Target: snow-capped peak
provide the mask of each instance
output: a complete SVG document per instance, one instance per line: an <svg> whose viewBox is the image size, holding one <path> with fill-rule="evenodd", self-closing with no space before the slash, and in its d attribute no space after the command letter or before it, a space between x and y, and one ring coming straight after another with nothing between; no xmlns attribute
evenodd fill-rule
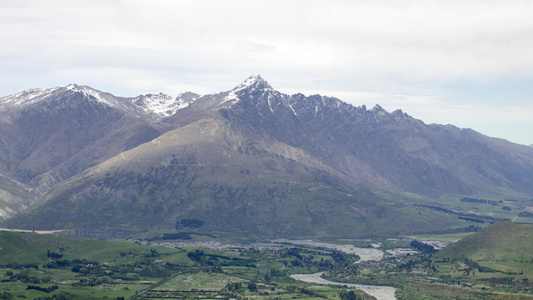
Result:
<svg viewBox="0 0 533 300"><path fill-rule="evenodd" d="M220 103L225 103L230 102L232 106L235 103L240 99L237 93L241 91L247 90L251 91L260 90L273 90L273 88L259 75L256 76L252 75L243 82L230 91L228 93L224 98L224 100Z"/></svg>
<svg viewBox="0 0 533 300"><path fill-rule="evenodd" d="M86 86L82 86L74 84L68 84L57 87L46 89L29 89L13 95L0 98L0 102L5 105L16 106L25 106L34 104L48 98L48 97L58 93L70 91L76 92L80 92L88 96L91 96L97 100L103 102L112 106L114 106L102 93L91 88Z"/></svg>
<svg viewBox="0 0 533 300"><path fill-rule="evenodd" d="M88 86L84 86L75 84L69 84L59 87L59 88L64 90L67 91L79 92L91 97L99 102L105 103L106 104L112 107L116 107L119 106L115 99L112 95L101 92L92 88Z"/></svg>
<svg viewBox="0 0 533 300"><path fill-rule="evenodd" d="M253 75L249 77L244 81L233 89L232 92L236 92L250 87L256 89L254 88L265 89L272 89L272 87L259 75L255 76Z"/></svg>
<svg viewBox="0 0 533 300"><path fill-rule="evenodd" d="M385 110L378 104L376 104L372 109L372 111L377 112L384 112Z"/></svg>
<svg viewBox="0 0 533 300"><path fill-rule="evenodd" d="M242 83L241 84L245 86L249 86L252 85L257 82L264 82L260 75L255 76L253 75L252 75L249 77Z"/></svg>
<svg viewBox="0 0 533 300"><path fill-rule="evenodd" d="M379 105L377 103L372 109L374 116L378 117L382 117L388 115L388 112Z"/></svg>

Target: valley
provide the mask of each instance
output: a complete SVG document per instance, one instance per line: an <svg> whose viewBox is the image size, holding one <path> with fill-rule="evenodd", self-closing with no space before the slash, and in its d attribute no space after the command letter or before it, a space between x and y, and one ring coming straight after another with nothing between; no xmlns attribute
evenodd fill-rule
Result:
<svg viewBox="0 0 533 300"><path fill-rule="evenodd" d="M355 295L361 299L533 299L533 287L530 283L533 278L530 226L502 222L491 225L477 233L417 237L423 242L440 241L447 246L435 253L424 252L413 246L413 237L399 237L392 239L343 240L335 241L286 240L250 242L222 241L205 236L187 240L172 240L144 239L108 241L85 239L70 239L47 234L0 231L0 299L28 298L33 299L162 299L170 297L174 299L295 299L349 299ZM496 236L507 235L506 243L517 252L498 252L498 242L485 243L484 235ZM486 244L471 242L477 239ZM474 251L483 251L482 257ZM465 242L469 246L465 252ZM461 236L459 241L451 242Z"/></svg>

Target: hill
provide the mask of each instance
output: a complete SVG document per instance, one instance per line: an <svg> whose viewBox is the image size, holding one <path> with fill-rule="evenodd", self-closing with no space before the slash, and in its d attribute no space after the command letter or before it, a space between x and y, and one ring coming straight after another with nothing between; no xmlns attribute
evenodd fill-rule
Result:
<svg viewBox="0 0 533 300"><path fill-rule="evenodd" d="M42 264L54 259L65 259L72 260L76 259L95 260L120 259L120 252L134 251L135 253L139 253L140 247L132 242L124 241L110 241L83 239L70 239L52 235L0 231L0 265L3 266L11 264ZM61 257L52 257L49 253L61 254ZM144 251L149 252L148 248L142 248L140 252Z"/></svg>
<svg viewBox="0 0 533 300"><path fill-rule="evenodd" d="M516 224L508 221L506 222L498 222L488 226L482 230L474 234L464 238L455 243L449 245L437 254L437 257L462 258L466 258L477 261L529 261L533 256L533 227L529 225L524 225Z"/></svg>

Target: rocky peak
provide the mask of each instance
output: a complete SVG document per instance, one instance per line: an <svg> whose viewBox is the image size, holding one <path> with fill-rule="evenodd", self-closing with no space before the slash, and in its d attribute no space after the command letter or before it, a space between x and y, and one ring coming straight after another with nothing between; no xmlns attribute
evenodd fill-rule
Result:
<svg viewBox="0 0 533 300"><path fill-rule="evenodd" d="M388 114L385 109L384 109L378 104L377 104L372 108L372 112L376 113L374 114L383 115Z"/></svg>
<svg viewBox="0 0 533 300"><path fill-rule="evenodd" d="M192 92L183 92L185 93L180 93L177 97L177 101L181 103L189 105L190 104L200 97L200 95Z"/></svg>
<svg viewBox="0 0 533 300"><path fill-rule="evenodd" d="M240 91L245 89L250 90L255 90L274 89L259 75L255 76L253 75L249 77L244 81L233 89L232 92L235 92Z"/></svg>
<svg viewBox="0 0 533 300"><path fill-rule="evenodd" d="M243 82L231 90L225 93L217 108L230 107L241 100L247 99L249 100L254 99L256 100L264 97L261 96L257 96L258 93L263 95L268 94L275 92L279 94L279 92L276 92L260 75L254 76L252 75Z"/></svg>

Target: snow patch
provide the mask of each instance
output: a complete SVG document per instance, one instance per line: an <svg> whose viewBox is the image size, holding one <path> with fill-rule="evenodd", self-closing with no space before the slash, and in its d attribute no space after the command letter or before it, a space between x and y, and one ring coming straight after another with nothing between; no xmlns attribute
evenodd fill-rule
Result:
<svg viewBox="0 0 533 300"><path fill-rule="evenodd" d="M20 106L25 105L30 105L35 103L39 101L42 96L51 92L56 89L29 89L16 94L0 98L0 102L4 105Z"/></svg>
<svg viewBox="0 0 533 300"><path fill-rule="evenodd" d="M100 92L97 91L85 86L81 86L73 84L68 84L57 87L48 89L29 89L13 95L1 98L0 97L0 102L7 105L18 106L27 106L32 105L41 101L52 95L57 92L63 92L67 91L80 92L88 96L90 96L101 102L103 102L112 106L116 106L114 104L103 97Z"/></svg>
<svg viewBox="0 0 533 300"><path fill-rule="evenodd" d="M375 117L380 118L385 116L389 114L382 108L382 107L377 104L372 108L372 111Z"/></svg>
<svg viewBox="0 0 533 300"><path fill-rule="evenodd" d="M174 115L178 111L188 106L198 98L198 95L192 96L190 97L191 93L181 93L175 98L171 96L161 93L157 94L152 94L142 95L131 99L132 104L141 109L144 113L157 115L159 118L168 117Z"/></svg>
<svg viewBox="0 0 533 300"><path fill-rule="evenodd" d="M234 104L239 101L239 97L237 96L233 90L229 92L227 96L226 95L220 104L223 104L227 102L230 102L230 106Z"/></svg>
<svg viewBox="0 0 533 300"><path fill-rule="evenodd" d="M256 88L261 88L269 90L273 90L273 89L266 81L262 79L260 75L256 76L251 75L253 76L248 77L245 81L234 88L231 92L237 92L251 87Z"/></svg>
<svg viewBox="0 0 533 300"><path fill-rule="evenodd" d="M106 104L112 107L116 107L117 105L114 101L107 97L103 96L103 93L93 89L86 86L81 86L74 84L68 84L68 85L60 87L60 88L64 88L66 90L70 90L76 92L80 92L88 96L92 97L98 101Z"/></svg>
<svg viewBox="0 0 533 300"><path fill-rule="evenodd" d="M9 107L21 107L30 106L42 101L47 101L47 99L53 99L62 96L62 93L83 93L87 98L97 102L103 103L111 107L117 107L129 111L138 111L145 114L151 114L161 118L169 116L175 113L180 109L187 107L190 103L198 98L198 95L191 93L183 93L175 98L162 94L140 96L128 99L132 101L126 101L116 97L110 94L101 92L86 86L82 86L74 84L68 84L63 86L47 89L29 89L13 95L0 98L0 103L4 108Z"/></svg>
<svg viewBox="0 0 533 300"><path fill-rule="evenodd" d="M267 100L268 106L271 112L274 113L274 111L273 111L270 99L270 97L268 97Z"/></svg>
<svg viewBox="0 0 533 300"><path fill-rule="evenodd" d="M293 105L289 104L288 105L292 111L295 116L298 117L297 113L296 112L292 106Z"/></svg>

